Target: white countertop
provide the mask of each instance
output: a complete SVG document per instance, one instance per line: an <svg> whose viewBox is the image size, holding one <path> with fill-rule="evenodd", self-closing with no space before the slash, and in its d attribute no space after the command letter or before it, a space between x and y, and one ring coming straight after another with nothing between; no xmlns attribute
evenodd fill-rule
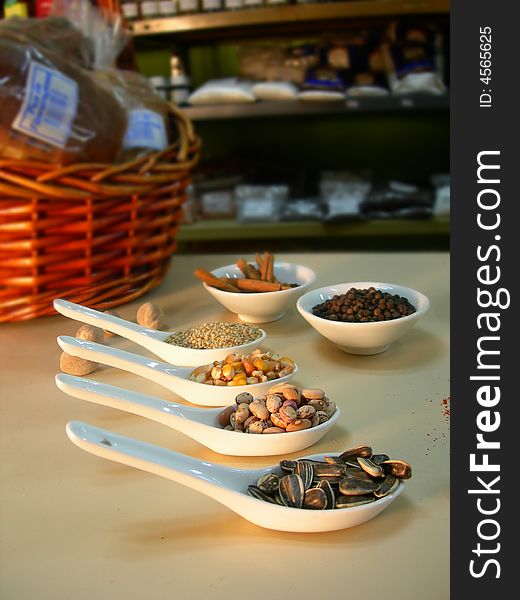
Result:
<svg viewBox="0 0 520 600"><path fill-rule="evenodd" d="M277 258L308 265L319 274L315 286L350 281L373 280L399 284L420 290L431 299L431 311L386 353L371 357L349 356L319 336L292 308L281 321L261 326L269 333L267 348L295 358L301 369L297 380L307 387L320 386L342 407L341 421L315 446L298 454L339 451L361 443L411 463L415 472L401 496L379 516L356 528L330 533L308 534L280 533L256 527L210 498L173 482L89 455L72 445L63 432L67 420L81 420L206 460L241 467L274 465L281 457L246 459L218 455L180 433L142 418L66 396L53 385L60 353L55 341L57 334L74 335L79 324L60 317L0 325L0 597L9 600L143 600L200 600L204 598L258 600L285 598L308 600L351 597L361 600L439 600L449 598L449 420L443 400L449 399L449 254L328 254L283 254ZM152 300L164 309L173 330L212 320L237 320L206 293L191 273L198 265L208 269L233 262L237 257L228 255L177 256L164 282L144 299L117 308L124 318L134 319L137 307L143 300ZM90 377L172 400L179 398L161 387L119 370L105 369ZM134 351L143 352L126 340L112 338L112 344Z"/></svg>

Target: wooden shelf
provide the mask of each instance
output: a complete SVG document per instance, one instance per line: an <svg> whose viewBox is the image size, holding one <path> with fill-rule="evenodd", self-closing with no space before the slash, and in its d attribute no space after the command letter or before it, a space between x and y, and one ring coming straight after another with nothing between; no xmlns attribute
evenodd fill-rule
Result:
<svg viewBox="0 0 520 600"><path fill-rule="evenodd" d="M450 219L446 217L424 220L413 220L397 219L362 221L335 223L328 224L318 221L297 221L246 223L239 223L233 220L208 220L181 226L177 236L179 242L195 242L245 240L298 238L303 239L313 239L337 237L344 238L355 238L400 237L449 236L450 228Z"/></svg>
<svg viewBox="0 0 520 600"><path fill-rule="evenodd" d="M245 28L283 23L329 21L361 17L375 17L426 14L449 14L450 0L352 0L348 2L315 3L278 6L260 8L197 14L136 21L131 26L134 36L139 37L197 32L212 32L216 30Z"/></svg>
<svg viewBox="0 0 520 600"><path fill-rule="evenodd" d="M301 116L312 115L323 116L335 114L355 114L365 112L405 111L428 110L449 110L449 94L444 94L439 96L428 94L414 94L400 97L396 96L355 98L331 102L290 101L278 102L261 102L242 104L229 104L189 107L182 108L182 110L191 121L208 121L230 119L265 118L280 116Z"/></svg>

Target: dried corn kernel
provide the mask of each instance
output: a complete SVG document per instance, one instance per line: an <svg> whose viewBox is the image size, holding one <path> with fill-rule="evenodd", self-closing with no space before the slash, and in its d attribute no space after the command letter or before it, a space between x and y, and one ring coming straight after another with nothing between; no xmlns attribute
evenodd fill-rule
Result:
<svg viewBox="0 0 520 600"><path fill-rule="evenodd" d="M240 356L234 352L226 357L224 362L229 364L237 362L241 361L240 360Z"/></svg>
<svg viewBox="0 0 520 600"><path fill-rule="evenodd" d="M294 362L291 358L284 356L280 358L280 362L283 368L284 367L290 366L294 367L295 363Z"/></svg>
<svg viewBox="0 0 520 600"><path fill-rule="evenodd" d="M211 370L212 366L211 364L209 365L203 365L194 369L193 373L191 373L195 376L199 375L201 373L207 373Z"/></svg>
<svg viewBox="0 0 520 600"><path fill-rule="evenodd" d="M230 380L232 380L235 374L235 371L231 364L225 364L222 368L222 376L229 381Z"/></svg>
<svg viewBox="0 0 520 600"><path fill-rule="evenodd" d="M211 378L214 379L220 379L222 376L222 368L218 367L220 366L215 366L211 371Z"/></svg>
<svg viewBox="0 0 520 600"><path fill-rule="evenodd" d="M251 375L251 374L255 369L253 362L252 362L245 357L242 360L242 364L245 371L247 375Z"/></svg>
<svg viewBox="0 0 520 600"><path fill-rule="evenodd" d="M282 364L282 359L276 361L272 356L280 356L257 351L248 355L239 356L235 354L228 355L224 361L215 361L211 364L198 367L190 374L189 379L196 382L212 384L217 386L232 385L246 385L275 380L294 371L294 362L290 359L284 357L285 364Z"/></svg>
<svg viewBox="0 0 520 600"><path fill-rule="evenodd" d="M258 358L256 359L255 359L253 364L257 369L262 371L265 372L269 370L269 365L267 361L263 359L259 358Z"/></svg>

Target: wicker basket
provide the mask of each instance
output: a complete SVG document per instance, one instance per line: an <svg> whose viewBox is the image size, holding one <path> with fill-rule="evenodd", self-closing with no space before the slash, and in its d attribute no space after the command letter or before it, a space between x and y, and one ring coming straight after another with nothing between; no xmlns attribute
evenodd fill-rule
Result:
<svg viewBox="0 0 520 600"><path fill-rule="evenodd" d="M191 169L198 161L200 145L191 125L178 110L171 107L178 132L178 142L165 150L125 164L77 164L64 167L43 163L0 160L0 322L23 320L54 314L52 299L60 297L101 309L106 309L139 297L161 282L176 244L175 239Z"/></svg>

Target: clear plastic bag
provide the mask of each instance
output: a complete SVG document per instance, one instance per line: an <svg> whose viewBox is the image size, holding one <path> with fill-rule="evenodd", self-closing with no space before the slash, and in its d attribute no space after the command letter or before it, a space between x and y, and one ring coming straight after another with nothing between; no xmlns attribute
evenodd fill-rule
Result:
<svg viewBox="0 0 520 600"><path fill-rule="evenodd" d="M326 208L325 221L346 220L354 220L362 218L362 214L360 208L362 204L366 199L370 191L372 185L370 179L366 176L359 176L346 172L323 172L320 183L320 192L322 200Z"/></svg>
<svg viewBox="0 0 520 600"><path fill-rule="evenodd" d="M114 94L127 113L128 124L124 137L121 150L118 156L118 161L126 161L153 151L161 151L169 145L169 104L156 93L147 79L138 73L113 69L94 72L95 79L109 91Z"/></svg>
<svg viewBox="0 0 520 600"><path fill-rule="evenodd" d="M324 217L324 210L323 205L319 198L303 198L299 199L292 199L288 201L283 210L282 216L282 220L290 221L313 220L317 220L321 221Z"/></svg>
<svg viewBox="0 0 520 600"><path fill-rule="evenodd" d="M95 81L90 73L36 42L28 36L5 29L0 36L0 71L2 78L0 89L0 156L13 159L32 160L65 164L76 162L113 162L119 152L127 124L126 114L114 96Z"/></svg>
<svg viewBox="0 0 520 600"><path fill-rule="evenodd" d="M93 69L106 69L114 66L115 60L128 43L130 39L130 34L125 28L120 14L102 12L88 0L54 0L50 13L52 16L63 17L75 26L92 45L93 51Z"/></svg>
<svg viewBox="0 0 520 600"><path fill-rule="evenodd" d="M437 216L450 216L450 176L447 174L432 175L431 180L434 187L434 200L433 213Z"/></svg>
<svg viewBox="0 0 520 600"><path fill-rule="evenodd" d="M235 199L237 210L237 218L239 222L272 221L280 221L283 208L287 202L289 191L288 186L282 185L261 186L259 185L240 185L235 188Z"/></svg>
<svg viewBox="0 0 520 600"><path fill-rule="evenodd" d="M204 105L234 103L251 103L257 101L252 92L250 83L241 81L236 78L225 78L227 79L210 80L193 92L188 99L188 103L192 105Z"/></svg>
<svg viewBox="0 0 520 600"><path fill-rule="evenodd" d="M6 32L11 32L23 36L27 41L54 52L85 69L92 69L94 64L94 49L92 41L86 37L66 19L61 17L49 17L47 18L29 18L25 19L15 18L0 20L0 37Z"/></svg>
<svg viewBox="0 0 520 600"><path fill-rule="evenodd" d="M432 214L432 196L430 190L413 184L396 181L390 181L385 185L379 186L373 189L361 207L363 213L367 218L374 219L408 218L413 219L430 218Z"/></svg>

